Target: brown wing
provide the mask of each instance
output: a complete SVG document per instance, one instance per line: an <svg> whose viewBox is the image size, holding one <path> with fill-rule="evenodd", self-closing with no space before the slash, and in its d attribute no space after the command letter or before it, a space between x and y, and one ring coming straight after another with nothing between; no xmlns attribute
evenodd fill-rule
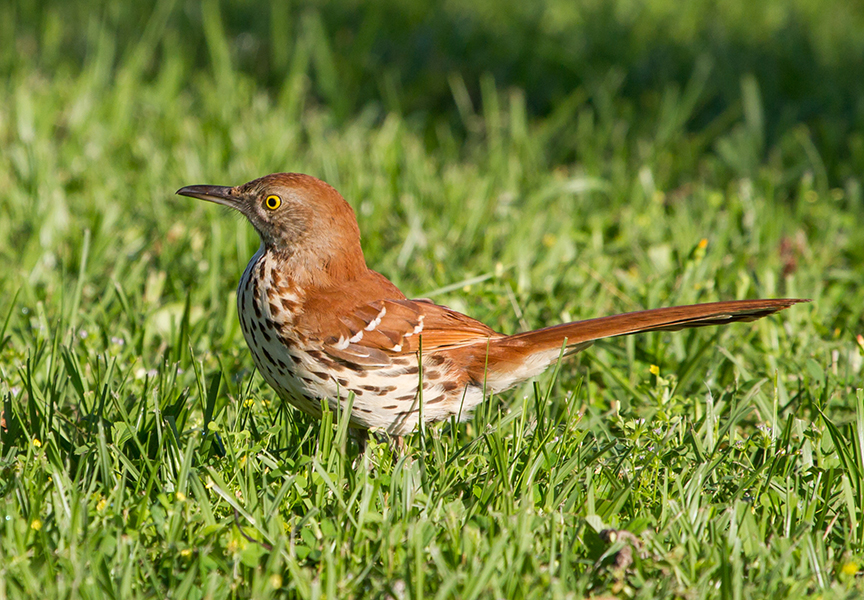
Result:
<svg viewBox="0 0 864 600"><path fill-rule="evenodd" d="M502 336L480 322L445 307L422 301L400 300L380 300L358 306L351 312L339 317L339 322L330 330L334 333L324 340L324 351L332 357L364 366L387 366L395 356L416 353L422 343L423 353L459 347Z"/></svg>

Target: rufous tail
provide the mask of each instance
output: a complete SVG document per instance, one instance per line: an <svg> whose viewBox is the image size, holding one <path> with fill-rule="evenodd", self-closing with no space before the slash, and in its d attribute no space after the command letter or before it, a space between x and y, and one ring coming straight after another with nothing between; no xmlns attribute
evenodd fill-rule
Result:
<svg viewBox="0 0 864 600"><path fill-rule="evenodd" d="M538 375L562 354L572 354L589 346L596 340L650 331L671 330L756 320L807 300L791 299L770 299L720 302L646 310L562 324L524 333L496 338L483 347L477 346L470 372L474 381L483 382L488 389L496 393L505 390L526 379Z"/></svg>
<svg viewBox="0 0 864 600"><path fill-rule="evenodd" d="M562 324L510 336L499 341L502 346L521 347L535 351L559 349L565 346L569 348L582 346L600 339L651 331L667 330L672 331L688 328L726 324L741 321L751 321L765 317L798 303L810 301L802 299L764 299L717 302L646 310Z"/></svg>

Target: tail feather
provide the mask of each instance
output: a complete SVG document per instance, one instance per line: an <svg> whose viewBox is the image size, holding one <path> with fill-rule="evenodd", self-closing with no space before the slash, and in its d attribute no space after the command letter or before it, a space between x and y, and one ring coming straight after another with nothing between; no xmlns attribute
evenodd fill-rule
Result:
<svg viewBox="0 0 864 600"><path fill-rule="evenodd" d="M524 347L537 351L562 348L566 343L566 347L583 346L599 339L621 336L650 331L675 330L713 325L721 325L741 321L750 321L765 317L798 303L809 301L800 299L767 299L719 302L646 310L562 324L503 338L500 343L505 346Z"/></svg>
<svg viewBox="0 0 864 600"><path fill-rule="evenodd" d="M475 381L482 382L493 392L503 391L528 378L539 374L559 357L563 347L566 354L572 354L590 346L596 340L650 331L673 330L755 320L808 300L792 299L770 299L720 302L646 310L562 324L524 333L496 338L475 349L470 374Z"/></svg>

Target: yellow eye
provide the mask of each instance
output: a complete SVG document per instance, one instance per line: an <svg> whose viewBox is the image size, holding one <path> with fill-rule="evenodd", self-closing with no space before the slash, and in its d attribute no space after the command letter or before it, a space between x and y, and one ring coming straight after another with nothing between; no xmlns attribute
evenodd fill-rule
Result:
<svg viewBox="0 0 864 600"><path fill-rule="evenodd" d="M276 210L280 207L282 202L280 197L275 195L269 195L265 200L265 205L268 209L272 210Z"/></svg>

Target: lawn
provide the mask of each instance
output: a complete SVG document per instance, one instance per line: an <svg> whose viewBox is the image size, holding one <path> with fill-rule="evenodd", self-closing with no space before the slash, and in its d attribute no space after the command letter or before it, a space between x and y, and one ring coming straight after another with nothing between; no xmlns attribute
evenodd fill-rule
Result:
<svg viewBox="0 0 864 600"><path fill-rule="evenodd" d="M859 598L864 589L864 50L864 10L845 1L691 2L479 1L468 7L417 1L256 3L132 3L11 0L0 8L0 344L0 598L351 598ZM617 339L598 344L522 387L488 399L469 421L438 423L408 437L403 453L374 435L362 453L337 413L315 421L282 404L255 370L237 321L235 286L259 239L249 224L229 211L173 194L181 186L205 183L235 185L277 170L306 172L332 183L356 209L368 263L413 297L429 297L509 333L575 320L667 305L765 296L813 299L760 322Z"/></svg>

